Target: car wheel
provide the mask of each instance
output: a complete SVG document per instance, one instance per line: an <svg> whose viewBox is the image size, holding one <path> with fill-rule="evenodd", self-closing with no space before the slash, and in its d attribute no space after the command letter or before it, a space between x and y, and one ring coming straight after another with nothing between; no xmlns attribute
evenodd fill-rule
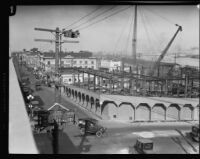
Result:
<svg viewBox="0 0 200 159"><path fill-rule="evenodd" d="M81 135L85 135L85 128L81 128L80 131Z"/></svg>
<svg viewBox="0 0 200 159"><path fill-rule="evenodd" d="M102 132L101 131L97 131L96 134L97 137L101 137L102 136Z"/></svg>

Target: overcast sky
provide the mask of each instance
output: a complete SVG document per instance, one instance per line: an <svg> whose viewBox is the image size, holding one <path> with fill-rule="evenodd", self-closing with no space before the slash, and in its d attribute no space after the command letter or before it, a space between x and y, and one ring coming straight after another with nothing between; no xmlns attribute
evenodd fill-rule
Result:
<svg viewBox="0 0 200 159"><path fill-rule="evenodd" d="M55 46L53 43L37 42L34 41L35 38L48 39L54 39L54 35L48 32L35 31L34 28L36 27L54 29L58 27L61 29L65 28L82 17L88 14L100 6L98 10L71 27L66 29L70 29L79 25L91 18L92 20L83 25L82 25L75 29L80 29L80 38L76 39L81 43L75 44L66 43L62 45L63 51L75 51L86 50L98 52L99 51L114 53L122 51L127 54L130 54L131 50L131 44L133 32L133 25L132 21L134 16L134 6L131 7L87 28L83 28L99 20L129 6L123 5L116 6L98 17L92 18L114 6L104 6L88 5L80 6L74 5L76 6L17 6L17 14L9 19L10 29L10 47L11 51L27 49L28 50L34 47L36 47L43 51L55 50ZM183 31L178 34L169 52L180 50L187 50L193 47L199 47L199 10L196 5L184 6L179 5L171 6L146 6L138 6L137 49L138 52L154 52L159 53L165 47L176 31L177 28L174 24L182 25Z"/></svg>

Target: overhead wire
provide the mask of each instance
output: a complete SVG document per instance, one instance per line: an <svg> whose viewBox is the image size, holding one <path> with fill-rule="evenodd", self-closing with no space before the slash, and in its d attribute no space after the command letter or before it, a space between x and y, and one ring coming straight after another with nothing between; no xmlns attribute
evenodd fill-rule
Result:
<svg viewBox="0 0 200 159"><path fill-rule="evenodd" d="M150 36L148 30L146 26L145 18L142 12L140 11L142 10L138 10L139 14L140 14L143 25L146 33L146 37L148 42L150 46L149 48L151 51L151 47L154 51L155 49L152 44L150 38Z"/></svg>
<svg viewBox="0 0 200 159"><path fill-rule="evenodd" d="M94 10L93 10L84 16L79 19L75 21L71 24L69 25L65 28L64 29L64 30L73 25L79 22L85 18L89 16L101 8L103 7L101 6L98 7Z"/></svg>
<svg viewBox="0 0 200 159"><path fill-rule="evenodd" d="M115 52L119 43L124 32L126 27L127 27L127 25L129 21L129 18L131 17L129 17L127 22L122 29L119 37L115 45L113 50L115 50L112 52L116 53ZM131 15L130 14L130 16L131 16Z"/></svg>
<svg viewBox="0 0 200 159"><path fill-rule="evenodd" d="M95 18L96 18L106 13L107 12L111 11L112 10L118 6L113 6L104 11L90 18L84 22L75 27L71 28L73 29L77 29L81 26L84 25L89 22L95 20ZM80 29L79 28L79 30L80 30Z"/></svg>
<svg viewBox="0 0 200 159"><path fill-rule="evenodd" d="M132 19L130 27L128 36L126 45L125 46L125 55L128 55L128 50L127 52L128 48L128 44L130 43L130 36L131 38L130 34L131 36L131 31L133 27L134 16L132 16ZM133 13L134 15L134 10Z"/></svg>
<svg viewBox="0 0 200 159"><path fill-rule="evenodd" d="M147 8L144 8L153 14L158 16L163 19L164 19L169 23L175 25L173 24L177 24L173 22L172 21L165 17L160 15L154 11L151 10Z"/></svg>
<svg viewBox="0 0 200 159"><path fill-rule="evenodd" d="M80 30L86 29L87 28L91 26L104 20L119 13L131 7L131 6L124 8L113 13L108 16L105 17L101 19L86 26L79 29Z"/></svg>
<svg viewBox="0 0 200 159"><path fill-rule="evenodd" d="M152 35L154 36L152 36L154 39L154 41L157 45L158 43L158 38L159 40L157 33L156 35L156 31L153 29L156 27L153 27L151 22L147 16L149 14L145 13L145 9L143 9L143 13L145 14L143 14L145 18L148 23L148 24L152 31ZM155 50L158 51L158 49Z"/></svg>

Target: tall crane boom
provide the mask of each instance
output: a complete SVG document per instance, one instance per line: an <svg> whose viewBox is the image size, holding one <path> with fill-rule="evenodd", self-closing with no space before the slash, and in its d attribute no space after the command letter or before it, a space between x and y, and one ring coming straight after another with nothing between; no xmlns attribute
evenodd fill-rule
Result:
<svg viewBox="0 0 200 159"><path fill-rule="evenodd" d="M162 52L158 59L154 64L150 71L149 75L152 76L153 76L156 69L157 68L158 68L162 59L163 59L167 52L172 43L177 35L179 31L182 31L182 26L181 26L177 24L174 25L178 26L178 28L176 32L166 47Z"/></svg>

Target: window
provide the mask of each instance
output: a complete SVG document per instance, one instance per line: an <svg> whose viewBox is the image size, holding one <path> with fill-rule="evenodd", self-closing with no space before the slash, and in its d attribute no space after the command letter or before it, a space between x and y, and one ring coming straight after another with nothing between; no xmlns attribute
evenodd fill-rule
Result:
<svg viewBox="0 0 200 159"><path fill-rule="evenodd" d="M76 64L76 61L73 61L74 64Z"/></svg>
<svg viewBox="0 0 200 159"><path fill-rule="evenodd" d="M82 61L78 62L81 64L82 64Z"/></svg>
<svg viewBox="0 0 200 159"><path fill-rule="evenodd" d="M113 115L113 118L116 118L116 115Z"/></svg>
<svg viewBox="0 0 200 159"><path fill-rule="evenodd" d="M91 64L94 64L94 61L91 61Z"/></svg>
<svg viewBox="0 0 200 159"><path fill-rule="evenodd" d="M85 60L85 64L88 64L87 60L86 62Z"/></svg>
<svg viewBox="0 0 200 159"><path fill-rule="evenodd" d="M50 65L50 61L48 61L48 65Z"/></svg>
<svg viewBox="0 0 200 159"><path fill-rule="evenodd" d="M87 68L87 66L84 67Z"/></svg>
<svg viewBox="0 0 200 159"><path fill-rule="evenodd" d="M151 143L148 143L144 144L144 149L147 150L151 150L153 148L153 144Z"/></svg>
<svg viewBox="0 0 200 159"><path fill-rule="evenodd" d="M92 69L94 69L94 66L91 66Z"/></svg>
<svg viewBox="0 0 200 159"><path fill-rule="evenodd" d="M69 82L71 82L71 78L69 78Z"/></svg>
<svg viewBox="0 0 200 159"><path fill-rule="evenodd" d="M61 65L65 64L64 63L64 61L61 61Z"/></svg>

